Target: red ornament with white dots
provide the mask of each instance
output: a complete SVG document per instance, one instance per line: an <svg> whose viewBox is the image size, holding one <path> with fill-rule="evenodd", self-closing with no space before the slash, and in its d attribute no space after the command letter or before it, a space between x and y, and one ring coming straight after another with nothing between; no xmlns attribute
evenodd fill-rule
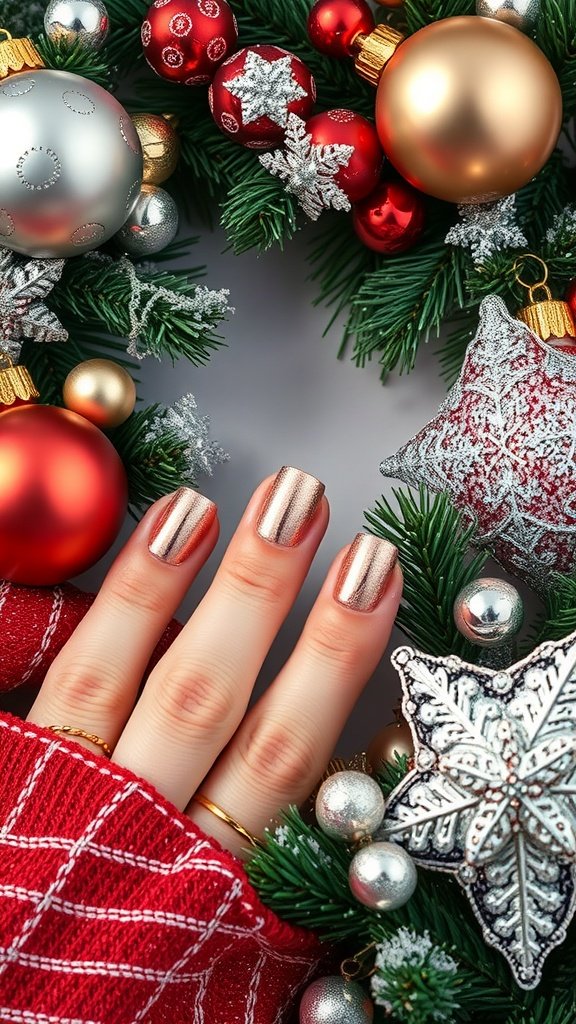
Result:
<svg viewBox="0 0 576 1024"><path fill-rule="evenodd" d="M309 13L307 25L309 37L314 47L321 52L336 58L350 57L354 51L354 42L359 34L369 35L374 29L374 16L366 0L316 0Z"/></svg>
<svg viewBox="0 0 576 1024"><path fill-rule="evenodd" d="M216 73L209 91L209 105L216 125L231 139L249 148L267 149L283 143L289 113L293 113L305 120L310 115L316 96L314 79L305 64L289 51L270 44L263 44L244 48L225 61Z"/></svg>
<svg viewBox="0 0 576 1024"><path fill-rule="evenodd" d="M353 151L346 165L340 168L334 176L334 180L352 203L363 198L373 191L379 181L383 160L383 153L374 125L361 115L347 109L335 109L312 116L306 123L306 131L311 135L313 144L321 146L340 145L352 146Z"/></svg>
<svg viewBox="0 0 576 1024"><path fill-rule="evenodd" d="M142 24L141 37L145 58L157 74L168 80L187 85L201 85L210 83L219 65L235 50L238 35L236 19L226 0L154 0Z"/></svg>
<svg viewBox="0 0 576 1024"><path fill-rule="evenodd" d="M403 180L380 182L374 191L353 206L353 223L355 232L364 245L376 252L386 255L394 255L409 249L421 238L425 224L424 196Z"/></svg>

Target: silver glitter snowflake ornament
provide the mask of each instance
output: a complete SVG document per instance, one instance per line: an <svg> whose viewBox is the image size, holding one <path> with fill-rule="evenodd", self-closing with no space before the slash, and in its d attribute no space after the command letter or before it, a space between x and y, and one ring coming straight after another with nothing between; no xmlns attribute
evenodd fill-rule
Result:
<svg viewBox="0 0 576 1024"><path fill-rule="evenodd" d="M455 874L466 893L487 940L505 956L519 985L527 990L537 986L547 954L563 941L575 909L576 815L576 633L561 641L542 645L532 655L503 672L465 664L458 657L434 658L404 646L391 657L401 677L404 694L403 711L414 735L415 766L390 796L380 837L401 843L420 866Z"/></svg>
<svg viewBox="0 0 576 1024"><path fill-rule="evenodd" d="M219 464L228 460L229 456L218 443L210 438L210 420L208 416L204 416L199 413L197 403L193 395L189 393L180 398L171 407L161 406L151 422L143 441L147 443L157 440L168 434L186 444L185 455L187 463L187 478L194 483L200 475L212 475L214 468Z"/></svg>
<svg viewBox="0 0 576 1024"><path fill-rule="evenodd" d="M515 194L491 203L462 205L457 207L462 221L450 229L445 239L445 243L470 249L474 263L479 266L489 257L500 251L525 247L529 243L516 222Z"/></svg>
<svg viewBox="0 0 576 1024"><path fill-rule="evenodd" d="M23 259L7 249L0 249L0 348L8 353L13 360L18 358L23 340L29 338L39 342L67 341L68 333L43 301L61 277L65 261L61 259Z"/></svg>
<svg viewBox="0 0 576 1024"><path fill-rule="evenodd" d="M243 124L247 125L263 117L267 117L281 127L285 127L287 123L289 104L306 96L306 91L297 81L292 72L292 55L269 61L257 53L250 51L246 57L242 75L223 83L225 88L234 96L240 100Z"/></svg>
<svg viewBox="0 0 576 1024"><path fill-rule="evenodd" d="M279 177L285 182L286 190L296 196L301 207L310 219L317 220L323 210L329 208L349 211L352 205L345 193L335 181L335 177L341 167L347 166L354 150L352 146L337 144L323 146L312 142L312 136L307 132L304 120L294 114L289 114L285 142L285 150L264 154L259 157L260 162L270 173Z"/></svg>

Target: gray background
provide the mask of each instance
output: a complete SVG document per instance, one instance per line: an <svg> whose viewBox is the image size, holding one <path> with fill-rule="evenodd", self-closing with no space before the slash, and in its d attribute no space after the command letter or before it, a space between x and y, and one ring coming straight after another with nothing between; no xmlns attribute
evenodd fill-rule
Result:
<svg viewBox="0 0 576 1024"><path fill-rule="evenodd" d="M200 488L219 505L222 530L218 550L181 607L179 617L187 616L205 587L256 483L283 464L297 465L324 480L331 507L330 526L300 597L264 667L259 687L270 680L294 644L333 555L363 527L363 512L383 493L390 493L391 482L383 480L378 469L380 458L394 450L429 419L446 393L431 345L422 347L416 370L410 377L392 377L385 386L381 385L377 363L358 370L348 358L336 360L341 333L337 324L324 340L321 335L329 317L325 309L312 307L316 292L308 277L306 233L304 229L282 252L275 249L262 256L253 253L237 256L225 251L227 241L221 232L210 233L195 223L182 226L182 234L201 234L190 261L207 265L206 283L214 288L227 287L236 313L222 328L228 345L215 354L208 366L197 370L182 360L176 367L149 358L142 365L140 393L144 400L171 403L187 390L195 394L202 412L211 415L212 433L232 458L216 470L214 477L201 479ZM356 708L337 750L342 754L363 748L377 729L388 722L399 687L386 657ZM114 552L77 581L82 587L97 589ZM122 536L127 536L133 524L129 521Z"/></svg>

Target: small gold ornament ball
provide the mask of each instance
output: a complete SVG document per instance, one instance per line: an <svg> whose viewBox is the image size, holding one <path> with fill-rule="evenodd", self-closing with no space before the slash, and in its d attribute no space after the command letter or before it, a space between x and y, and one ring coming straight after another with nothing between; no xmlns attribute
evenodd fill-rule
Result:
<svg viewBox="0 0 576 1024"><path fill-rule="evenodd" d="M118 426L127 420L133 411L136 400L136 388L132 378L126 369L112 361L102 358L95 358L80 363L69 373L65 381L63 391L64 402L67 408L83 416L97 426L104 429Z"/></svg>
<svg viewBox="0 0 576 1024"><path fill-rule="evenodd" d="M425 27L402 42L380 76L376 102L376 125L385 153L397 170L416 188L435 197L455 203L485 202L512 194L528 182L544 165L557 142L562 122L562 97L556 73L540 49L528 38L509 24L485 18L462 16L439 21Z"/></svg>
<svg viewBox="0 0 576 1024"><path fill-rule="evenodd" d="M178 163L180 152L180 143L174 127L165 117L157 114L138 113L131 116L141 143L144 158L143 181L150 184L160 184L169 178L174 172Z"/></svg>
<svg viewBox="0 0 576 1024"><path fill-rule="evenodd" d="M395 763L395 752L400 756L414 757L414 748L411 730L405 719L400 715L397 721L386 725L372 740L367 751L368 761L374 771L380 771L383 763Z"/></svg>

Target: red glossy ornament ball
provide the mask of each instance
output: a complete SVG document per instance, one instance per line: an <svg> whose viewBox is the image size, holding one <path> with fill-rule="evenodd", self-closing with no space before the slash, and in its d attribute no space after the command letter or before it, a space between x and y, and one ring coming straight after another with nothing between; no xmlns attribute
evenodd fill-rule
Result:
<svg viewBox="0 0 576 1024"><path fill-rule="evenodd" d="M27 405L0 412L0 577L22 584L45 585L58 583L85 570L97 561L112 544L121 526L127 508L127 480L122 462L113 445L103 433L87 420L71 411L50 406Z"/></svg>
<svg viewBox="0 0 576 1024"><path fill-rule="evenodd" d="M366 0L318 0L310 10L307 26L310 40L316 49L333 57L342 58L352 55L354 40L359 33L368 34L374 29L374 16Z"/></svg>
<svg viewBox="0 0 576 1024"><path fill-rule="evenodd" d="M352 203L371 193L379 180L383 159L383 153L374 125L360 114L344 109L335 109L314 115L307 123L306 130L311 135L313 144L324 146L339 144L353 146L353 151L347 164L339 169L334 178L335 182L344 192Z"/></svg>
<svg viewBox="0 0 576 1024"><path fill-rule="evenodd" d="M145 58L156 73L166 79L188 85L200 85L210 83L219 64L236 48L238 35L236 19L226 0L154 0L141 26L141 37Z"/></svg>
<svg viewBox="0 0 576 1024"><path fill-rule="evenodd" d="M569 283L567 288L566 295L566 301L570 308L573 318L576 322L576 278Z"/></svg>
<svg viewBox="0 0 576 1024"><path fill-rule="evenodd" d="M365 246L382 254L393 255L407 250L418 241L423 232L425 224L425 212L423 196L404 181L381 182L372 193L354 205L353 212L353 220L354 230Z"/></svg>
<svg viewBox="0 0 576 1024"><path fill-rule="evenodd" d="M241 49L224 63L216 73L209 91L209 105L216 125L228 136L248 148L265 149L281 144L284 138L288 114L293 113L306 120L312 110L316 96L314 79L304 63L288 51L270 44L262 44Z"/></svg>

